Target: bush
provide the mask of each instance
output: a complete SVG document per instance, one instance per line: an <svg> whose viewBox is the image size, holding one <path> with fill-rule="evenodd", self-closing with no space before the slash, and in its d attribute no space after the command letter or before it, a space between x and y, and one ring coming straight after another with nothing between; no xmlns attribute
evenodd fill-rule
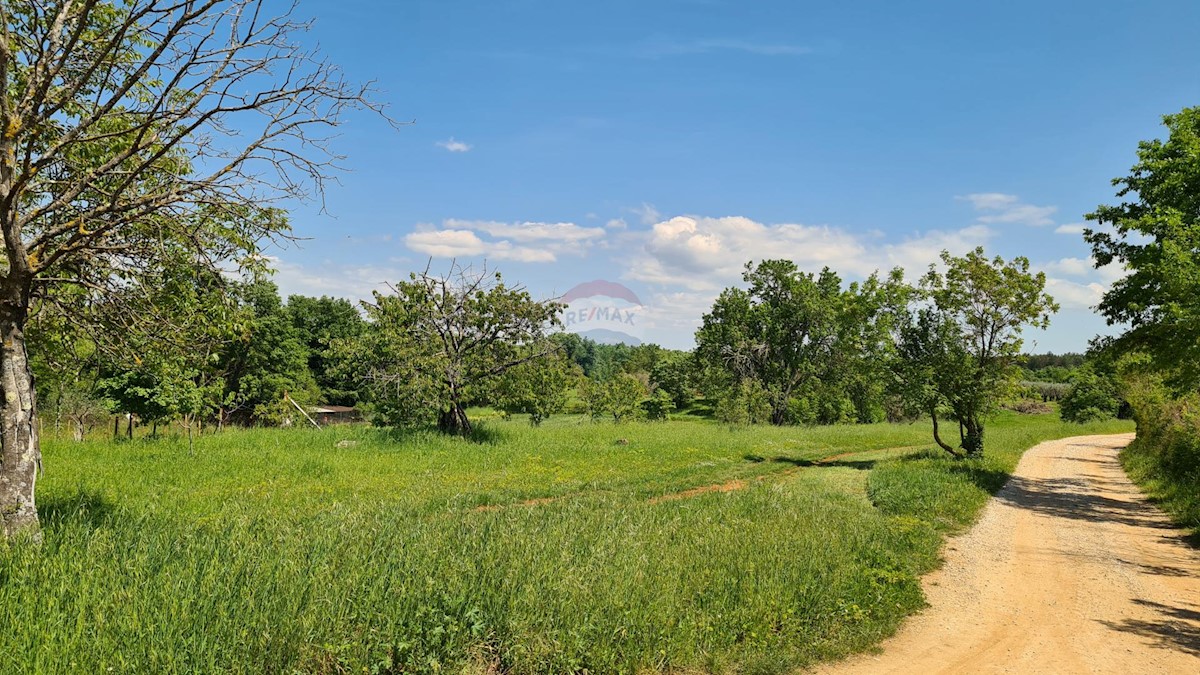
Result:
<svg viewBox="0 0 1200 675"><path fill-rule="evenodd" d="M1090 368L1081 368L1072 378L1070 388L1061 401L1060 416L1065 421L1080 423L1110 419L1116 417L1121 405L1115 382L1110 378L1096 373Z"/></svg>
<svg viewBox="0 0 1200 675"><path fill-rule="evenodd" d="M675 401L672 395L663 389L657 389L651 397L642 403L643 410L647 419L657 421L664 421L668 419L671 412L675 410Z"/></svg>
<svg viewBox="0 0 1200 675"><path fill-rule="evenodd" d="M1137 439L1121 453L1122 462L1129 476L1144 489L1180 523L1200 534L1200 395L1192 393L1174 399L1158 375L1137 375L1126 379L1123 389L1137 423Z"/></svg>
<svg viewBox="0 0 1200 675"><path fill-rule="evenodd" d="M715 417L724 424L734 425L759 424L770 420L771 407L768 393L758 381L747 380L725 391L718 399L714 411Z"/></svg>

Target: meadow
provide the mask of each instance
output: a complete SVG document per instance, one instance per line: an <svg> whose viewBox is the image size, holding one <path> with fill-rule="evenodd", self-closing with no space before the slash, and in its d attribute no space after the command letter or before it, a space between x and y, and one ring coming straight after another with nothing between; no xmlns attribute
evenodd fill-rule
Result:
<svg viewBox="0 0 1200 675"><path fill-rule="evenodd" d="M735 429L696 419L616 425L560 416L535 429L520 421L487 420L472 439L359 427L230 431L198 437L192 453L185 438L45 442L45 475L38 486L45 541L0 546L0 672L313 673L486 672L783 672L869 648L924 604L917 578L937 566L944 536L968 526L1024 450L1049 437L1131 431L1128 421L1067 425L1054 416L1004 413L989 426L987 459L955 462L932 450L927 424Z"/></svg>

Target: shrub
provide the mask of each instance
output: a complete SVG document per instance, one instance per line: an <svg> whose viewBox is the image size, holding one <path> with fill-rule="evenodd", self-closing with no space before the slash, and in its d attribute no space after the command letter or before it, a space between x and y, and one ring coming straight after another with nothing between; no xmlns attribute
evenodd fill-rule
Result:
<svg viewBox="0 0 1200 675"><path fill-rule="evenodd" d="M1072 378L1070 388L1061 401L1060 416L1065 421L1080 423L1116 418L1121 405L1115 382L1111 378L1100 375L1090 368L1081 368Z"/></svg>

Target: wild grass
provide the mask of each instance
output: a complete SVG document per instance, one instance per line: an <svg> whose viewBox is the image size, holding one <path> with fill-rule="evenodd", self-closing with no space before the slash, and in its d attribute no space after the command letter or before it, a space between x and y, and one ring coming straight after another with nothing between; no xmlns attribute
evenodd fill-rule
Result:
<svg viewBox="0 0 1200 675"><path fill-rule="evenodd" d="M1128 430L1128 424L1064 425L1051 416L1005 416L989 427L988 460L958 463L931 454L925 425L731 429L697 420L615 426L558 417L537 430L520 421L488 421L474 440L361 428L232 431L200 437L190 455L186 439L47 443L39 497L44 520L44 543L0 546L0 672L311 673L488 672L780 672L866 648L892 632L902 618L923 605L917 577L935 566L944 533L967 525L1025 448L1053 436ZM733 481L743 488L664 501L653 498Z"/></svg>

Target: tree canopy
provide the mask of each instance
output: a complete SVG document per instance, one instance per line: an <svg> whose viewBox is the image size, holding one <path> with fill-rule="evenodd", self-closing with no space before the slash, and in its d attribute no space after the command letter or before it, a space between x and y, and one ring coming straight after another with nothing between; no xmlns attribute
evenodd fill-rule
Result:
<svg viewBox="0 0 1200 675"><path fill-rule="evenodd" d="M1098 307L1110 324L1127 326L1125 332L1115 339L1101 340L1097 346L1121 352L1142 351L1150 356L1157 367L1172 374L1171 381L1181 388L1195 390L1200 384L1200 107L1191 107L1163 118L1168 131L1168 139L1144 141L1138 145L1138 160L1128 175L1113 180L1120 203L1101 206L1086 217L1097 224L1084 232L1097 266L1119 264L1128 272L1105 293Z"/></svg>

